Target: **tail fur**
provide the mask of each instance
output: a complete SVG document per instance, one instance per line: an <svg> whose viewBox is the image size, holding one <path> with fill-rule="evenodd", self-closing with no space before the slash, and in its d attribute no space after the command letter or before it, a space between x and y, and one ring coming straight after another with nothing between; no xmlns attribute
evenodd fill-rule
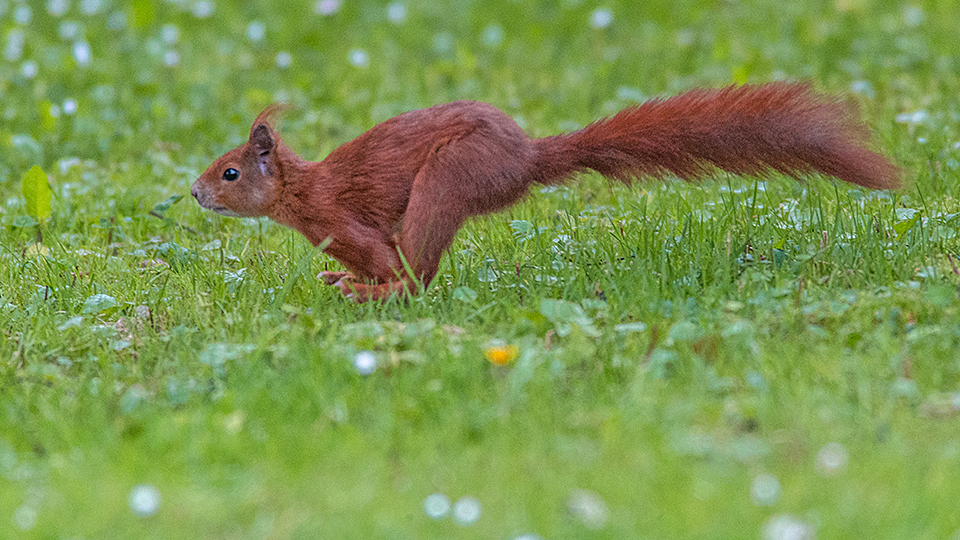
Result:
<svg viewBox="0 0 960 540"><path fill-rule="evenodd" d="M670 174L689 181L712 174L716 168L739 175L766 175L777 172L797 178L817 172L869 188L880 189L896 188L900 183L901 170L883 156L866 148L870 133L847 105L835 99L815 93L808 84L779 82L758 86L751 85L710 90L695 90L672 98L652 100L627 109L575 132L535 140L536 156L536 181L546 184L559 183L574 173L592 169L603 175L624 181L641 176L661 177Z"/></svg>

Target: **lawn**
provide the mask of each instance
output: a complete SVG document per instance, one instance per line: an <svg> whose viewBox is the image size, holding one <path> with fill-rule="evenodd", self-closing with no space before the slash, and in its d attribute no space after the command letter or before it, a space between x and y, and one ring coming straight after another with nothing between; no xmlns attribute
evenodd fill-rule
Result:
<svg viewBox="0 0 960 540"><path fill-rule="evenodd" d="M0 0L0 520L0 538L297 539L301 538L664 539L960 539L960 42L955 38L960 5L953 1L899 2L528 1L506 0L426 2L139 0ZM874 134L875 147L903 167L907 186L894 192L870 191L827 178L755 178L718 174L702 183L640 181L629 188L588 174L566 188L535 189L519 206L468 223L444 257L438 276L420 297L356 305L314 276L341 267L294 232L268 221L221 217L198 207L188 187L214 158L245 140L255 114L275 100L294 105L281 126L288 145L315 160L394 114L447 101L472 98L499 106L535 137L568 131L642 100L694 88L801 79L855 103Z"/></svg>

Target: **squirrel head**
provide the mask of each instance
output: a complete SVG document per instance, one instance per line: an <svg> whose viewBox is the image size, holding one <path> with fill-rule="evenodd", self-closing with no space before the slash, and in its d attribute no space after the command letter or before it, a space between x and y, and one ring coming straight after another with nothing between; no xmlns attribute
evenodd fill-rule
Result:
<svg viewBox="0 0 960 540"><path fill-rule="evenodd" d="M218 158L192 185L191 193L202 207L226 216L239 217L253 217L268 216L279 195L283 174L283 167L278 155L283 150L279 135L273 128L273 118L285 107L278 105L272 105L259 114L251 128L248 141Z"/></svg>

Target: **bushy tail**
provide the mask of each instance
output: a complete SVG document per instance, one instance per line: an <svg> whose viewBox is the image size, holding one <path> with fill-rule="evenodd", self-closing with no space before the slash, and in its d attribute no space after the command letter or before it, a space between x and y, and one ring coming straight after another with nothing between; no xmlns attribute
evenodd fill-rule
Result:
<svg viewBox="0 0 960 540"><path fill-rule="evenodd" d="M796 177L818 172L873 189L895 188L900 184L901 171L883 156L866 148L869 132L848 106L832 98L817 94L807 84L778 82L759 86L750 85L711 90L695 90L669 99L655 99L627 109L575 132L535 140L535 180L545 184L558 183L576 172L592 169L604 175L624 181L641 176L662 177L669 174L688 180L701 178L719 169L741 175L766 175L774 171Z"/></svg>

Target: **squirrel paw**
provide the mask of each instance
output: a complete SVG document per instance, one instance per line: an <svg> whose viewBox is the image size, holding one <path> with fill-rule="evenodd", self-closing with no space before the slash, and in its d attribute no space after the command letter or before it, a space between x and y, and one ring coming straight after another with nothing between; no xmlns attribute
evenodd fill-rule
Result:
<svg viewBox="0 0 960 540"><path fill-rule="evenodd" d="M383 300L395 294L402 294L405 290L405 283L396 281L378 284L365 284L352 281L353 276L347 276L338 281L333 285L339 288L345 297L357 303L364 303L370 301L378 301Z"/></svg>
<svg viewBox="0 0 960 540"><path fill-rule="evenodd" d="M368 301L382 299L382 296L377 293L384 287L376 285L370 285L353 281L356 279L354 275L347 273L343 273L325 272L323 276L317 276L342 291L344 297L357 303L364 303ZM338 278L334 282L333 277L339 274Z"/></svg>
<svg viewBox="0 0 960 540"><path fill-rule="evenodd" d="M327 285L336 285L340 281L344 279L355 279L354 275L348 272L326 272L321 272L317 275L317 279L323 281Z"/></svg>
<svg viewBox="0 0 960 540"><path fill-rule="evenodd" d="M357 288L362 285L352 282L353 276L348 274L331 284L340 290L346 298L355 300L361 303L360 297L356 296Z"/></svg>

